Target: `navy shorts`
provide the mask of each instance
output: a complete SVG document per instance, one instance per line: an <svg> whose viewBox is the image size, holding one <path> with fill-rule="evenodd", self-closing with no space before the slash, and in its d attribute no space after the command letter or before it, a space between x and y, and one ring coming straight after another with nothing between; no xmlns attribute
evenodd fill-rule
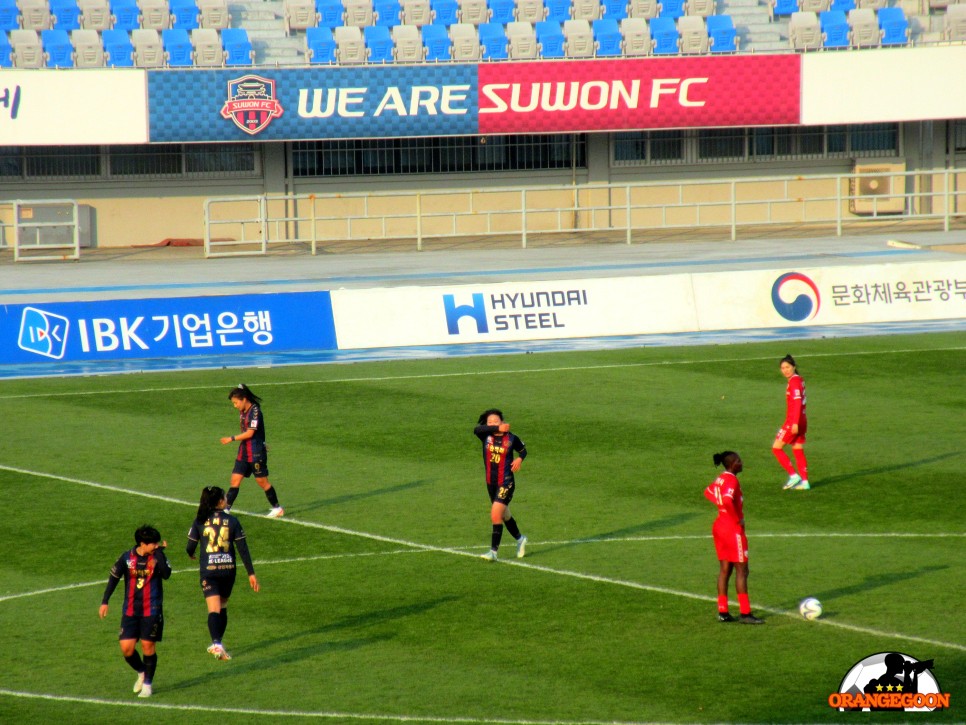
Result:
<svg viewBox="0 0 966 725"><path fill-rule="evenodd" d="M269 475L267 457L267 451L263 450L253 454L253 460L250 462L240 459L236 459L233 470L233 474L239 474L244 477L267 478Z"/></svg>
<svg viewBox="0 0 966 725"><path fill-rule="evenodd" d="M228 599L232 592L235 581L235 575L233 572L230 576L213 576L201 578L201 586L205 598L213 596L219 596L223 599Z"/></svg>
<svg viewBox="0 0 966 725"><path fill-rule="evenodd" d="M514 494L516 484L512 481L505 481L502 485L496 484L487 484L488 495L491 503L500 503L509 506Z"/></svg>
<svg viewBox="0 0 966 725"><path fill-rule="evenodd" d="M122 615L121 625L119 635L119 640L136 640L158 642L162 640L164 623L163 614L159 614L150 616L130 615Z"/></svg>

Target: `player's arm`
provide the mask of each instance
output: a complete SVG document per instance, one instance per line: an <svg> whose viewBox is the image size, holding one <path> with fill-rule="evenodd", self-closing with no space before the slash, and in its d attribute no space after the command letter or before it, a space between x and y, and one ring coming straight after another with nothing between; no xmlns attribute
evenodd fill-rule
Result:
<svg viewBox="0 0 966 725"><path fill-rule="evenodd" d="M722 497L720 505L729 519L737 526L744 526L744 522L743 519L739 519L738 513L734 503L734 489L728 489Z"/></svg>
<svg viewBox="0 0 966 725"><path fill-rule="evenodd" d="M517 437L514 437L512 445L512 450L516 452L517 456L511 463L511 471L515 473L520 469L523 461L527 456L528 452L525 443Z"/></svg>
<svg viewBox="0 0 966 725"><path fill-rule="evenodd" d="M239 555L248 574L250 586L255 592L259 592L260 586L255 573L253 563L243 530L239 535L234 542Z"/></svg>
<svg viewBox="0 0 966 725"><path fill-rule="evenodd" d="M186 552L190 559L194 559L195 552L199 542L199 535L197 531L197 522L194 522L188 533Z"/></svg>
<svg viewBox="0 0 966 725"><path fill-rule="evenodd" d="M478 425L474 428L474 435L484 441L488 436L496 434L500 432L500 426Z"/></svg>
<svg viewBox="0 0 966 725"><path fill-rule="evenodd" d="M164 549L166 546L166 542L162 542L161 546L157 549L156 549L154 553L157 560L156 571L160 573L162 579L169 579L172 574L172 568L170 562L167 558Z"/></svg>
<svg viewBox="0 0 966 725"><path fill-rule="evenodd" d="M120 566L120 559L112 568L109 576L99 609L99 617L103 619L108 614L108 603L117 586L122 576L121 572L127 570Z"/></svg>
<svg viewBox="0 0 966 725"><path fill-rule="evenodd" d="M788 402L785 425L791 427L792 433L797 434L798 430L798 426L801 416L803 397L803 392L801 386L799 385L793 388L791 397Z"/></svg>
<svg viewBox="0 0 966 725"><path fill-rule="evenodd" d="M248 440L254 436L255 432L255 428L250 428L243 432L232 436L220 438L220 442L223 444L227 444L233 442L240 442Z"/></svg>

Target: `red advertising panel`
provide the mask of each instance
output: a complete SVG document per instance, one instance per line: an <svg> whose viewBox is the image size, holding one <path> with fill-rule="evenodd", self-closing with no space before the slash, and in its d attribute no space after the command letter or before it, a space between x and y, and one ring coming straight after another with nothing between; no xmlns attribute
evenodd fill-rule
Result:
<svg viewBox="0 0 966 725"><path fill-rule="evenodd" d="M511 133L540 133L642 129L792 125L800 123L800 55L649 58L636 60L604 60L479 64L479 133L484 134Z"/></svg>

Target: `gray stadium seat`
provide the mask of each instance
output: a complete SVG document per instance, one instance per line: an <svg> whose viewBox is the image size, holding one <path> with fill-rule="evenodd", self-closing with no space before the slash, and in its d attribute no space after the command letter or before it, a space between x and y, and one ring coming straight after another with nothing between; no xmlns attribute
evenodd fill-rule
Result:
<svg viewBox="0 0 966 725"><path fill-rule="evenodd" d="M626 18L621 20L620 27L623 38L623 52L626 57L651 55L652 43L647 21L642 18Z"/></svg>
<svg viewBox="0 0 966 725"><path fill-rule="evenodd" d="M685 13L688 15L706 17L715 14L716 6L716 0L686 0L685 5Z"/></svg>
<svg viewBox="0 0 966 725"><path fill-rule="evenodd" d="M546 19L547 11L542 0L516 0L516 13L515 11L516 20L530 23L531 25Z"/></svg>
<svg viewBox="0 0 966 725"><path fill-rule="evenodd" d="M102 41L97 31L88 29L76 29L71 32L71 40L74 46L76 54L76 67L89 68L104 67L105 59Z"/></svg>
<svg viewBox="0 0 966 725"><path fill-rule="evenodd" d="M372 0L343 0L343 4L345 11L345 25L349 26L364 27L370 26L374 24L374 12Z"/></svg>
<svg viewBox="0 0 966 725"><path fill-rule="evenodd" d="M51 12L47 0L18 0L17 4L20 10L21 16L21 28L27 30L45 30L53 28Z"/></svg>
<svg viewBox="0 0 966 725"><path fill-rule="evenodd" d="M709 50L709 39L703 16L685 16L678 19L677 23L680 36L680 53L685 54L706 54Z"/></svg>
<svg viewBox="0 0 966 725"><path fill-rule="evenodd" d="M284 26L287 34L291 33L294 30L303 30L317 25L318 17L313 0L284 0L283 9Z"/></svg>
<svg viewBox="0 0 966 725"><path fill-rule="evenodd" d="M510 59L529 59L538 58L539 50L533 25L528 22L517 21L506 24L506 33L509 41L508 54Z"/></svg>
<svg viewBox="0 0 966 725"><path fill-rule="evenodd" d="M829 10L830 6L830 0L800 0L799 5L799 10L803 12L813 12L817 14Z"/></svg>
<svg viewBox="0 0 966 725"><path fill-rule="evenodd" d="M881 35L874 9L868 8L856 8L848 12L848 22L850 27L849 44L853 47L879 47Z"/></svg>
<svg viewBox="0 0 966 725"><path fill-rule="evenodd" d="M402 10L401 15L402 23L408 25L413 25L419 27L433 22L434 14L429 0L402 0Z"/></svg>
<svg viewBox="0 0 966 725"><path fill-rule="evenodd" d="M592 21L600 18L602 6L599 0L571 0L571 19Z"/></svg>
<svg viewBox="0 0 966 725"><path fill-rule="evenodd" d="M342 26L334 28L334 36L336 44L336 59L339 64L352 64L365 63L367 59L367 51L363 35L362 29L355 26Z"/></svg>
<svg viewBox="0 0 966 725"><path fill-rule="evenodd" d="M108 0L78 0L78 5L81 11L80 18L80 23L82 28L103 31L111 28L112 17Z"/></svg>
<svg viewBox="0 0 966 725"><path fill-rule="evenodd" d="M413 25L399 25L391 29L391 34L395 48L396 62L421 62L425 56L425 51L418 28Z"/></svg>
<svg viewBox="0 0 966 725"><path fill-rule="evenodd" d="M887 6L887 0L856 0L856 8L868 8L876 11Z"/></svg>
<svg viewBox="0 0 966 725"><path fill-rule="evenodd" d="M590 24L586 19L572 19L564 22L563 29L565 38L564 49L566 57L576 57L580 58L593 57L595 52L595 45Z"/></svg>
<svg viewBox="0 0 966 725"><path fill-rule="evenodd" d="M146 29L164 30L170 28L170 11L167 0L138 0L138 5L140 9L142 18L141 23L141 28Z"/></svg>
<svg viewBox="0 0 966 725"><path fill-rule="evenodd" d="M230 15L227 0L197 0L200 16L199 24L201 28L225 29L229 27L230 23Z"/></svg>
<svg viewBox="0 0 966 725"><path fill-rule="evenodd" d="M159 31L153 28L147 29L143 28L132 31L131 38L134 49L134 63L137 67L148 68L155 68L164 67L165 60L163 47Z"/></svg>
<svg viewBox="0 0 966 725"><path fill-rule="evenodd" d="M791 48L799 50L819 49L822 45L822 34L817 14L810 11L800 11L792 14L789 24L789 41Z"/></svg>
<svg viewBox="0 0 966 725"><path fill-rule="evenodd" d="M944 40L951 41L961 41L966 40L966 4L954 4L947 7L946 13L944 18L943 33Z"/></svg>
<svg viewBox="0 0 966 725"><path fill-rule="evenodd" d="M454 61L479 61L481 56L481 45L476 26L471 24L461 23L450 26L449 32L452 44L452 55Z"/></svg>
<svg viewBox="0 0 966 725"><path fill-rule="evenodd" d="M651 19L658 16L661 10L661 4L656 0L629 0L628 16L635 18Z"/></svg>
<svg viewBox="0 0 966 725"><path fill-rule="evenodd" d="M459 9L458 14L461 23L476 25L488 22L490 15L490 11L485 0L458 0Z"/></svg>
<svg viewBox="0 0 966 725"><path fill-rule="evenodd" d="M40 37L37 31L32 29L18 29L9 31L9 40L13 50L13 68L43 68L45 61Z"/></svg>
<svg viewBox="0 0 966 725"><path fill-rule="evenodd" d="M208 28L198 28L190 31L194 58L194 65L204 67L219 67L224 65L224 52L220 36L216 29Z"/></svg>

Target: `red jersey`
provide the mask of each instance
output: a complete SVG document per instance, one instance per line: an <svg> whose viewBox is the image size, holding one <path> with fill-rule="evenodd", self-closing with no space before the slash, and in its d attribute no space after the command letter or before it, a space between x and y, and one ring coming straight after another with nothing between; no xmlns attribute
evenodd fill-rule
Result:
<svg viewBox="0 0 966 725"><path fill-rule="evenodd" d="M806 396L804 383L801 377L796 373L788 381L786 389L786 417L784 425L788 427L793 425L797 425L801 426L802 421L806 418Z"/></svg>
<svg viewBox="0 0 966 725"><path fill-rule="evenodd" d="M737 477L732 473L725 471L718 476L704 491L705 497L718 507L718 520L724 520L738 527L743 520L743 497Z"/></svg>

